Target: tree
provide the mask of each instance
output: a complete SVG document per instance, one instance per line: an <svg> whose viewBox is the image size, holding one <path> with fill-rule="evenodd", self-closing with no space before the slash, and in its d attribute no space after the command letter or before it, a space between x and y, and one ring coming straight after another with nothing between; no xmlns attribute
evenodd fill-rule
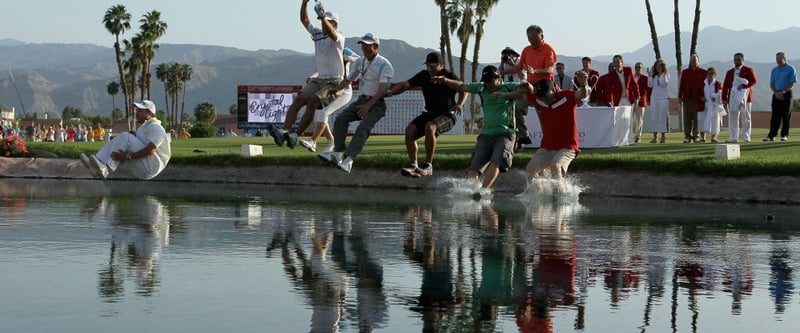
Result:
<svg viewBox="0 0 800 333"><path fill-rule="evenodd" d="M112 112L111 116L112 122L117 120L121 120L125 118L124 117L123 111L118 108L115 108Z"/></svg>
<svg viewBox="0 0 800 333"><path fill-rule="evenodd" d="M141 50L142 37L137 34L130 41L124 40L126 52L130 54L130 57L124 61L123 65L127 72L124 78L123 85L127 87L128 95L127 94L126 106L132 105L136 97L137 83L137 74L141 69L141 56L142 48ZM128 121L128 126L129 130L134 130L136 127L133 111L129 106L127 109L126 117Z"/></svg>
<svg viewBox="0 0 800 333"><path fill-rule="evenodd" d="M178 66L178 78L181 84L182 90L181 113L181 126L183 125L182 122L184 114L185 103L186 89L186 82L190 80L193 73L193 70L190 64L182 64Z"/></svg>
<svg viewBox="0 0 800 333"><path fill-rule="evenodd" d="M693 27L691 39L690 50L690 54L696 54L696 49L699 27L701 10L700 9L700 0L696 0L696 4L694 16Z"/></svg>
<svg viewBox="0 0 800 333"><path fill-rule="evenodd" d="M238 104L236 103L234 103L229 106L229 114L233 115L237 115L238 113Z"/></svg>
<svg viewBox="0 0 800 333"><path fill-rule="evenodd" d="M61 119L83 118L83 114L81 109L73 107L69 105L68 105L63 108Z"/></svg>
<svg viewBox="0 0 800 333"><path fill-rule="evenodd" d="M447 8L448 2L447 0L435 0L436 5L439 7L440 25L440 52L444 57L447 63L447 67L454 72L454 67L453 63L450 35L448 27L449 17L449 13Z"/></svg>
<svg viewBox="0 0 800 333"><path fill-rule="evenodd" d="M114 81L111 81L107 86L107 92L112 98L112 112L118 108L116 108L115 99L115 95L118 94L120 86L118 82ZM112 118L114 118L113 116L112 114Z"/></svg>
<svg viewBox="0 0 800 333"><path fill-rule="evenodd" d="M216 117L216 107L212 103L208 102L203 102L199 104L194 108L194 116L198 123L202 123L207 125L211 125L215 121Z"/></svg>
<svg viewBox="0 0 800 333"><path fill-rule="evenodd" d="M676 82L680 82L680 78L682 74L682 59L680 29L678 0L674 0L674 21L675 37L676 59L676 66L678 81Z"/></svg>
<svg viewBox="0 0 800 333"><path fill-rule="evenodd" d="M159 45L155 43L159 39L166 33L167 24L161 20L159 11L153 10L144 15L140 21L140 31L139 35L141 38L141 62L142 66L141 71L141 77L142 81L141 88L141 93L142 99L150 99L151 81L151 65L155 55L155 51L159 49Z"/></svg>
<svg viewBox="0 0 800 333"><path fill-rule="evenodd" d="M650 2L649 0L645 0L646 7L649 26L650 26L651 38L654 50L655 55L655 59L661 59L661 56L657 33L651 8Z"/></svg>
<svg viewBox="0 0 800 333"><path fill-rule="evenodd" d="M126 82L125 75L123 69L123 60L124 54L121 48L120 41L120 35L131 28L130 23L131 16L127 11L124 5L116 5L111 7L106 11L103 19L103 23L107 31L115 36L114 48L119 77L119 82ZM128 101L128 91L126 85L122 83L122 90L126 101ZM129 114L130 104L126 103L125 107L126 115Z"/></svg>

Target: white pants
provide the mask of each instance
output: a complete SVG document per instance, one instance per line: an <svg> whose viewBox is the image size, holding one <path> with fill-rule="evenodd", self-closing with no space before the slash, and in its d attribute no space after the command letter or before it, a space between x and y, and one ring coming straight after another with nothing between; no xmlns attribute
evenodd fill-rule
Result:
<svg viewBox="0 0 800 333"><path fill-rule="evenodd" d="M349 103L353 94L352 89L349 85L348 87L344 88L342 94L321 110L317 110L314 115L314 122L320 124L328 124L329 117L338 110Z"/></svg>
<svg viewBox="0 0 800 333"><path fill-rule="evenodd" d="M752 103L746 102L741 110L738 110L738 105L733 105L738 102L729 103L728 108L728 125L730 132L730 140L739 140L739 118L741 113L742 123L742 131L741 136L743 141L747 141L751 140L751 113Z"/></svg>
<svg viewBox="0 0 800 333"><path fill-rule="evenodd" d="M111 159L111 153L117 151L122 151L130 153L139 151L146 147L146 144L142 142L139 138L129 132L124 132L116 136L101 148L95 155L99 161L103 163L112 171L115 171L122 162ZM145 178L158 172L158 163L151 163L150 159L158 159L154 154L146 157L125 161L124 166L130 169L133 174L140 178Z"/></svg>

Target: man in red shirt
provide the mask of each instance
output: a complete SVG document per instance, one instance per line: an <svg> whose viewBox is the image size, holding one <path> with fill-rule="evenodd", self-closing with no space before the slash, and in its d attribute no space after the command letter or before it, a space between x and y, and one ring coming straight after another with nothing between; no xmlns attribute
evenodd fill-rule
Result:
<svg viewBox="0 0 800 333"><path fill-rule="evenodd" d="M568 167L571 162L579 154L579 139L576 118L578 102L588 96L591 89L586 83L588 74L579 70L576 75L576 82L580 88L576 90L566 90L556 91L552 81L547 79L543 79L535 83L532 87L535 91L536 100L533 104L540 113L542 128L542 137L540 148L535 152L526 168L528 179L545 177L545 170L549 170L549 178L560 179L566 177Z"/></svg>
<svg viewBox="0 0 800 333"><path fill-rule="evenodd" d="M678 93L679 100L681 101L682 109L684 136L684 143L697 142L698 134L698 116L697 112L705 109L704 86L703 82L707 75L707 71L699 66L699 56L693 53L690 57L689 67L682 71Z"/></svg>
<svg viewBox="0 0 800 333"><path fill-rule="evenodd" d="M518 73L525 70L527 74L527 81L530 83L535 83L542 79L548 79L552 81L554 78L554 68L557 61L557 56L555 51L549 44L544 41L543 29L537 25L530 25L526 31L528 40L530 44L523 49L518 66L507 70L500 70L500 75L506 75ZM534 102L535 98L534 94L528 94L527 103L523 99L515 105L515 118L517 126L517 140L518 144L528 144L532 143L525 123L525 117L528 111L528 107ZM537 108L537 116L541 115Z"/></svg>
<svg viewBox="0 0 800 333"><path fill-rule="evenodd" d="M634 136L634 143L639 143L642 131L643 119L645 110L649 105L650 89L648 85L648 75L643 75L643 65L641 62L637 62L634 67L634 77L637 82L639 89L639 100L638 104L634 106L632 124L632 133Z"/></svg>
<svg viewBox="0 0 800 333"><path fill-rule="evenodd" d="M730 139L726 142L735 143L739 141L739 118L741 115L742 121L742 126L741 139L745 142L750 142L751 138L751 119L752 97L753 97L752 88L757 82L756 74L753 68L744 65L744 55L740 52L736 52L733 60L735 67L727 71L723 82L722 95L722 99L723 105L728 112L728 123L730 131ZM749 89L746 102L740 111L738 105L730 106L731 89ZM737 87L733 87L733 82L735 77L740 77L747 80L747 84Z"/></svg>
<svg viewBox="0 0 800 333"><path fill-rule="evenodd" d="M638 104L639 94L639 87L636 79L634 78L632 69L623 65L623 60L621 55L614 55L612 60L613 70L602 76L597 85L597 105L622 106L631 106Z"/></svg>

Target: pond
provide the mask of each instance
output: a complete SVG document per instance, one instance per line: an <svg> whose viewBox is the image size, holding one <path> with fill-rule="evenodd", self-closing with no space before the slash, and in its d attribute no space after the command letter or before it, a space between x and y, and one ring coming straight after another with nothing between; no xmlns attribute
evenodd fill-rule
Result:
<svg viewBox="0 0 800 333"><path fill-rule="evenodd" d="M187 183L72 180L0 179L0 332L360 332L478 331L483 332L795 332L800 325L797 279L800 251L800 207L682 201L597 198L543 188L520 195L500 194L479 200L460 193L464 185L455 180L435 191Z"/></svg>

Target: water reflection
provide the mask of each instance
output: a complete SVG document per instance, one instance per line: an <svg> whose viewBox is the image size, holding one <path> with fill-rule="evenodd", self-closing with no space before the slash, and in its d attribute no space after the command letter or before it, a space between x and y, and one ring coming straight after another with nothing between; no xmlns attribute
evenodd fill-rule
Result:
<svg viewBox="0 0 800 333"><path fill-rule="evenodd" d="M729 331L788 331L800 324L795 285L799 227L789 224L798 207L722 206L716 203L593 199L536 192L479 200L440 193L396 192L381 190L239 187L234 190L211 185L163 186L113 182L60 183L12 182L0 180L0 268L13 281L23 281L38 272L27 265L48 264L54 273L75 271L73 258L88 258L92 266L90 279L62 279L52 296L71 297L70 289L88 285L99 303L95 312L104 319L125 317L123 309L146 307L143 316L177 329L188 319L164 310L180 305L186 313L220 322L197 327L192 331L255 331L273 323L281 331L341 332L400 331L560 332L565 331ZM25 310L32 318L49 314L30 294L41 282L12 289L9 282L0 286L0 294L12 296L0 313ZM774 212L784 224L768 225L741 218L754 210ZM219 319L244 312L235 330ZM58 224L48 216L75 215L77 222ZM20 331L16 327L2 321L0 331ZM683 217L668 217L678 206Z"/></svg>
<svg viewBox="0 0 800 333"><path fill-rule="evenodd" d="M152 296L156 291L160 283L158 259L163 246L167 245L169 233L169 222L163 206L158 199L152 196L136 197L108 197L93 198L89 200L96 203L95 207L88 208L91 212L91 218L106 221L111 225L111 236L109 260L99 271L98 288L99 293L104 302L118 302L124 295L124 286L127 278L133 283L135 293L140 296Z"/></svg>

